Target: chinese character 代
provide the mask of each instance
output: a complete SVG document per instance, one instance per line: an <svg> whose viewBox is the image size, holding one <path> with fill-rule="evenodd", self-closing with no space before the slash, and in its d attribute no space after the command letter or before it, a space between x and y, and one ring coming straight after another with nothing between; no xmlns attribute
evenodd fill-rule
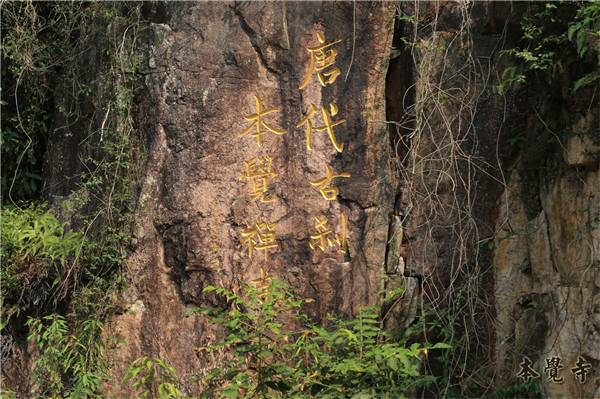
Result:
<svg viewBox="0 0 600 399"><path fill-rule="evenodd" d="M258 146L261 147L262 145L262 136L268 131L267 130L272 132L279 135L286 133L285 130L275 128L271 126L262 120L263 116L270 113L280 111L277 109L273 109L263 110L262 101L258 95L254 95L256 103L257 110L255 114L248 115L244 116L245 119L253 122L249 127L242 132L238 134L238 138L247 134L255 125L258 131L251 133L251 137L256 137ZM264 131L263 127L268 129Z"/></svg>
<svg viewBox="0 0 600 399"><path fill-rule="evenodd" d="M248 244L249 250L249 258L252 259L254 249L260 250L264 250L265 260L266 262L268 259L268 252L269 248L276 248L279 246L275 241L275 233L274 229L277 223L255 223L253 227L247 220L246 224L249 230L242 232L242 236L246 238L238 247Z"/></svg>
<svg viewBox="0 0 600 399"><path fill-rule="evenodd" d="M256 157L244 162L246 167L246 172L241 172L239 179L252 179L253 189L251 194L252 198L252 202L258 199L262 202L271 202L276 200L277 197L275 193L271 198L265 198L265 194L268 189L268 179L278 175L276 172L272 171L272 165L273 157Z"/></svg>
<svg viewBox="0 0 600 399"><path fill-rule="evenodd" d="M571 372L575 375L575 378L580 381L581 384L585 383L586 379L586 374L588 373L592 366L591 364L586 362L585 358L581 357L583 356L578 356L578 361L574 364L578 367L571 368Z"/></svg>
<svg viewBox="0 0 600 399"><path fill-rule="evenodd" d="M317 71L317 76L319 81L322 86L333 83L340 73L339 68L334 68L327 72L322 70L331 66L335 63L335 58L337 55L337 50L332 49L324 51L326 48L342 41L340 39L336 39L328 43L325 43L325 37L319 32L317 32L318 39L321 45L307 49L311 55L311 59L308 73L305 79L300 86L299 89L303 89L308 83L315 70ZM328 76L328 79L323 78Z"/></svg>
<svg viewBox="0 0 600 399"><path fill-rule="evenodd" d="M561 369L565 367L561 363L561 357L554 356L549 359L546 359L546 366L543 371L548 375L548 380L556 383L560 383L564 381L564 378L558 376L560 368Z"/></svg>
<svg viewBox="0 0 600 399"><path fill-rule="evenodd" d="M322 112L325 125L316 128L317 131L322 131L326 130L332 143L337 151L342 153L343 149L344 143L340 144L337 141L333 129L333 127L342 123L346 122L346 119L341 119L337 121L332 121L330 118L338 113L338 108L336 104L330 103L330 113L325 107L321 107ZM306 133L307 139L307 150L313 150L312 143L312 125L311 116L317 112L317 107L311 103L311 107L306 116L298 123L297 127L299 127L306 123L307 125Z"/></svg>
<svg viewBox="0 0 600 399"><path fill-rule="evenodd" d="M334 174L332 169L328 164L326 167L326 177L324 177L315 181L311 181L310 184L314 186L320 186L319 190L324 198L327 200L335 200L340 190L336 187L327 188L332 178L339 177L350 177L349 173Z"/></svg>
<svg viewBox="0 0 600 399"><path fill-rule="evenodd" d="M519 365L521 369L517 375L518 377L522 378L525 383L527 383L528 382L530 378L538 378L539 374L531 368L532 363L530 359L526 357L524 357L523 362Z"/></svg>

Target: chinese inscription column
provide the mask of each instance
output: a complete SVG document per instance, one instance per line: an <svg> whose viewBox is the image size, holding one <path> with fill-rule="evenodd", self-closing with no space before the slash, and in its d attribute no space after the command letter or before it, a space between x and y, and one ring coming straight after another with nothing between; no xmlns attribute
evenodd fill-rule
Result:
<svg viewBox="0 0 600 399"><path fill-rule="evenodd" d="M252 188L250 195L250 202L272 202L277 200L277 194L268 195L269 180L278 175L272 168L273 156L258 156L244 161L244 171L240 172L239 179L252 181ZM278 248L275 229L276 223L263 220L255 220L251 221L245 220L246 230L241 232L242 240L238 247L247 246L249 260L253 259L254 251L263 251L265 264L269 259L269 251ZM263 119L267 115L279 111L279 109L263 109L263 104L260 96L254 95L256 106L256 113L244 116L245 120L253 122L246 129L236 136L242 137L249 133L251 137L256 138L257 147L262 147L262 136L270 132L277 135L282 135L287 131L272 126ZM265 272L261 266L261 274Z"/></svg>
<svg viewBox="0 0 600 399"><path fill-rule="evenodd" d="M337 39L327 42L323 34L317 31L318 46L306 48L311 55L309 70L307 75L299 87L300 90L304 89L314 74L323 87L334 83L341 71L334 66L336 57L338 53L334 46L342 40ZM326 132L335 151L342 153L344 148L344 143L339 143L335 135L334 128L346 122L345 118L334 119L338 113L338 106L334 103L329 103L329 109L323 106L318 107L311 103L306 115L299 122L296 127L306 126L306 147L308 151L313 151L312 137L314 123L313 119L320 109L323 121L323 125L314 128L318 132ZM333 231L328 225L329 221L326 216L315 217L316 222L314 226L315 230L310 235L310 249L320 248L323 252L328 247L333 247L335 242L339 247L340 252L346 253L346 244L348 220L345 214L341 213L340 219L342 233L333 235ZM325 165L325 176L314 181L310 181L310 185L318 187L324 201L332 201L336 199L339 193L339 188L331 185L334 178L350 178L350 174L345 172L335 173L331 165Z"/></svg>

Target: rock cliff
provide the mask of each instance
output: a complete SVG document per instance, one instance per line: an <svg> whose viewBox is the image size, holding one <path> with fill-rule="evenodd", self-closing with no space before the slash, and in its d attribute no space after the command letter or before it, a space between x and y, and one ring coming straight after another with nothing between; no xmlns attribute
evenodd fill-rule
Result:
<svg viewBox="0 0 600 399"><path fill-rule="evenodd" d="M135 49L141 56L142 89L136 93L137 155L140 166L134 203L133 243L123 269L129 283L117 299L117 311L107 317L105 335L128 342L108 353L112 377L103 387L118 398L133 397L131 387L119 383L132 361L141 356L159 357L178 370L183 393L197 396L203 388L191 379L204 376L222 358L214 354L198 354L192 349L216 342L225 333L199 316L182 317L187 310L200 306L226 306L218 296L201 292L209 284L235 290L259 275L261 268L289 282L300 296L316 299L305 312L326 323L329 312L348 317L359 307L382 302L379 293L404 284L406 291L398 301L384 305L386 327L396 332L412 324L419 314L440 325L428 334L456 345L446 359L426 359L424 374L451 375L443 383L417 394L426 397L454 395L485 396L494 387L514 385L526 357L537 372L544 397L600 397L600 191L598 86L584 89L575 101L558 82L540 90L517 84L497 94L504 70L516 62L500 52L517 44L524 6L498 2L183 2L145 3L142 10L148 22ZM69 194L62 178L82 167L67 149L88 134L83 127L69 135L51 138L47 154L47 198L59 203ZM543 371L555 357L562 361L560 384ZM571 370L582 357L591 367L583 384ZM10 386L31 365L7 373ZM539 100L552 97L558 100L540 105ZM468 373L457 369L469 363Z"/></svg>
<svg viewBox="0 0 600 399"><path fill-rule="evenodd" d="M145 75L146 90L139 110L147 166L143 171L135 234L136 249L129 261L132 286L122 305L133 310L113 319L108 333L125 338L128 349L116 352L115 375L123 374L131 361L145 352L165 359L179 370L183 381L205 374L215 359L197 356L193 349L221 338L201 317L182 318L187 309L215 304L215 298L201 292L208 284L239 289L241 282L248 282L257 276L261 268L290 282L301 296L315 298L315 305L307 311L325 321L328 312L350 315L356 307L374 303L383 284L379 275L385 272L385 252L393 195L386 125L370 122L385 119L385 80L391 46L395 8L393 4L291 3L171 3L165 6L162 22L150 25L143 50L149 55ZM112 392L124 389L114 385Z"/></svg>

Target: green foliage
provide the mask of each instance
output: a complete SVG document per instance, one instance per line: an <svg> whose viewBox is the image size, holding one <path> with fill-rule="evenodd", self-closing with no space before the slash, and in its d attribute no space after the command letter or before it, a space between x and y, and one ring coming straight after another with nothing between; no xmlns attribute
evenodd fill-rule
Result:
<svg viewBox="0 0 600 399"><path fill-rule="evenodd" d="M582 4L580 9L574 22L570 24L568 31L568 39L575 42L578 56L583 59L587 57L592 58L595 54L596 64L600 68L600 3L591 1ZM577 92L580 88L591 85L600 78L600 69L596 67L593 71L578 79L575 83L573 89L573 93Z"/></svg>
<svg viewBox="0 0 600 399"><path fill-rule="evenodd" d="M502 82L498 87L498 91L501 95L505 87L526 81L528 75L546 71L553 65L557 52L567 43L566 30L567 21L564 16L563 9L558 7L555 3L530 4L521 24L525 46L502 51L502 54L512 55L517 59L518 65L506 68L502 75Z"/></svg>
<svg viewBox="0 0 600 399"><path fill-rule="evenodd" d="M158 399L185 398L178 387L177 378L177 371L160 359L154 358L143 357L132 362L125 376L121 382L123 383L130 380L135 380L131 385L139 392L138 399L147 397L152 392L158 392Z"/></svg>
<svg viewBox="0 0 600 399"><path fill-rule="evenodd" d="M118 274L126 256L126 248L130 241L129 227L132 222L132 192L135 188L136 131L133 125L132 109L139 76L139 60L134 51L141 26L140 2L2 2L2 133L1 137L3 165L2 184L2 204L14 204L23 199L35 200L40 191L41 162L47 142L66 142L61 137L85 134L76 141L86 156L79 160L82 173L66 177L69 185L77 188L62 205L67 207L69 224L75 230L67 231L43 205L31 205L21 209L8 205L2 209L2 333L13 334L19 329L15 324L28 315L42 315L41 321L29 321L30 337L42 347L43 359L32 376L44 392L71 397L98 396L99 380L106 375L102 357L101 321L111 306L112 295L125 281ZM82 58L87 54L94 54L94 49L104 49L93 66ZM57 314L45 315L66 308L75 313L66 318ZM49 350L58 344L58 351Z"/></svg>
<svg viewBox="0 0 600 399"><path fill-rule="evenodd" d="M132 193L136 186L135 163L137 142L132 113L139 72L138 71L140 60L133 51L135 47L141 23L138 4L130 8L124 4L120 6L110 4L106 7L99 7L92 10L93 17L111 23L105 31L100 31L100 37L106 40L104 51L108 60L108 68L100 77L97 84L108 97L101 99L106 103L101 111L102 117L97 129L84 140L90 155L83 162L85 171L78 176L79 189L72 193L72 201L69 205L77 222L84 226L89 238L86 248L86 261L98 282L109 281L119 269L127 255L126 248L132 239L128 227L133 223L132 202Z"/></svg>
<svg viewBox="0 0 600 399"><path fill-rule="evenodd" d="M17 395L16 392L10 389L6 389L2 386L0 386L0 396L1 398L10 399L17 399ZM0 385L4 385L4 378L3 377L0 381Z"/></svg>
<svg viewBox="0 0 600 399"><path fill-rule="evenodd" d="M473 392L479 388L478 379L482 377L477 373L473 373L476 352L470 350L475 333L468 330L468 316L465 311L467 303L465 295L466 290L461 290L447 307L425 313L422 317L426 325L428 333L456 349L452 351L442 351L433 358L441 365L441 374L435 382L435 386L441 397L450 397L473 396Z"/></svg>
<svg viewBox="0 0 600 399"><path fill-rule="evenodd" d="M526 134L525 132L521 132L514 137L507 140L507 143L511 146L516 146L520 148L522 148L524 143L526 140Z"/></svg>
<svg viewBox="0 0 600 399"><path fill-rule="evenodd" d="M107 379L108 368L104 359L104 345L101 339L103 324L96 320L87 320L82 323L80 331L76 334L70 334L67 320L59 314L52 314L42 318L42 320L29 318L27 324L30 328L30 334L27 340L33 340L38 346L41 352L40 357L36 360L34 369L31 376L43 395L60 396L65 398L100 397L100 384L102 380Z"/></svg>
<svg viewBox="0 0 600 399"><path fill-rule="evenodd" d="M92 2L2 2L2 68L1 72L3 101L1 140L3 163L3 171L1 183L2 203L33 199L40 189L41 175L41 161L50 130L56 73L60 69L73 63L79 57L84 45L81 33L89 23L89 12ZM63 68L73 82L79 82L76 68ZM76 89L73 95L78 96Z"/></svg>
<svg viewBox="0 0 600 399"><path fill-rule="evenodd" d="M434 44L430 42L423 42L415 39L411 40L404 36L400 37L400 39L407 48L414 49L425 49L428 51L441 51L445 50L445 47ZM399 11L396 16L399 20L404 22L405 24L414 26L415 30L422 28L426 21L426 17L420 17L418 18L414 15L408 15L404 13Z"/></svg>
<svg viewBox="0 0 600 399"><path fill-rule="evenodd" d="M60 282L65 282L69 277L69 266L76 264L78 256L85 242L84 238L79 233L71 231L65 231L65 224L59 223L52 213L42 205L29 204L21 208L6 206L0 210L2 242L0 257L2 264L0 272L2 291L0 296L3 310L2 315L2 322L0 330L4 328L13 314L17 314L22 310L28 310L33 304L21 299L25 292L29 293L42 289L42 283L50 280L52 288L57 287Z"/></svg>
<svg viewBox="0 0 600 399"><path fill-rule="evenodd" d="M498 387L494 394L492 398L498 399L502 399L535 398L541 398L541 391L538 379L531 379L527 382L517 382L512 385Z"/></svg>
<svg viewBox="0 0 600 399"><path fill-rule="evenodd" d="M583 87L591 85L600 78L600 11L600 6L598 2L546 3L530 3L521 25L523 31L522 46L506 50L501 53L511 55L517 59L518 65L506 68L502 74L502 81L497 89L500 94L508 87L518 83L524 83L540 73L550 72L572 47L577 57L592 64L592 71L581 75L574 81L572 91L576 92Z"/></svg>
<svg viewBox="0 0 600 399"><path fill-rule="evenodd" d="M69 131L84 115L84 104L90 105L90 94L99 89L103 95L95 99L95 106L104 105L103 118L85 129L90 133L79 145L85 145L88 156L82 163L86 173L68 177L81 188L71 195L72 201L62 204L70 207L71 225L77 227L80 233L70 232L64 237L47 227L57 221L50 213L25 215L9 214L13 208L3 213L2 231L4 242L2 256L8 266L3 270L2 281L13 295L20 288L37 288L22 287L21 280L40 282L50 276L52 293L44 293L56 300L64 298L70 286L82 287L82 292L74 293L74 298L83 300L75 306L84 311L89 311L93 296L104 296L126 256L125 248L131 239L126 227L132 222L131 195L134 185L135 130L131 113L138 74L139 59L133 53L140 25L139 4L80 2L7 2L2 4L2 77L4 96L2 119L2 148L3 154L2 203L10 204L21 198L32 198L39 188L36 182L40 180L39 163L45 149L41 144L54 135ZM98 79L92 82L81 57L91 46L104 46L107 56ZM21 299L8 301L8 295L2 295L3 306L16 310L24 307ZM53 132L51 122L56 116L67 125ZM75 246L78 264L65 262ZM85 264L82 273L76 266Z"/></svg>
<svg viewBox="0 0 600 399"><path fill-rule="evenodd" d="M346 320L332 317L332 330L311 323L306 315L300 312L302 304L311 300L296 299L288 286L279 280L275 280L258 290L247 285L244 298L222 288L208 287L204 291L212 291L225 296L234 307L228 310L199 308L192 311L210 315L212 323L225 325L230 332L221 342L196 349L200 352L228 352L224 366L214 368L201 382L209 388L204 397L214 393L219 397L260 397L264 398L285 397L295 398L315 396L322 398L363 397L368 398L382 397L397 398L405 397L408 387L430 384L435 378L421 375L419 370L424 356L428 350L450 348L445 344L420 346L417 342L407 346L407 341L398 341L381 328L377 306L359 309L356 319Z"/></svg>
<svg viewBox="0 0 600 399"><path fill-rule="evenodd" d="M42 205L32 204L21 208L6 206L1 209L3 246L1 252L2 259L7 262L16 257L46 258L53 262L58 260L62 266L66 266L67 258L71 255L75 255L83 244L83 239L79 233L68 231L65 235L65 223L60 224L53 214Z"/></svg>
<svg viewBox="0 0 600 399"><path fill-rule="evenodd" d="M499 247L504 240L508 240L514 236L514 232L512 231L508 231L505 236L500 237L499 236L495 242L493 238L486 239L480 242L480 248L482 248L486 247L492 251L495 247Z"/></svg>

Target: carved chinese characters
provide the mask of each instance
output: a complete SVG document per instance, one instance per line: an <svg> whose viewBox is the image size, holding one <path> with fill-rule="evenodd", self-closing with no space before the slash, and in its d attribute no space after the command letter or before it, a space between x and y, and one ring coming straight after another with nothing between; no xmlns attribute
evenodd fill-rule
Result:
<svg viewBox="0 0 600 399"><path fill-rule="evenodd" d="M320 249L324 251L327 246L333 246L333 238L329 236L332 232L327 226L328 221L326 217L321 217L323 218L316 217L316 223L315 227L317 231L316 234L311 234L311 241L310 246L313 250L317 244ZM343 212L342 214L342 235L338 234L335 235L335 241L340 247L340 252L346 253L347 218Z"/></svg>
<svg viewBox="0 0 600 399"><path fill-rule="evenodd" d="M245 167L245 171L240 173L239 180L246 179L252 181L252 190L250 194L250 201L271 202L275 201L277 198L276 194L267 195L269 179L278 175L272 169L273 156L264 156L262 157L254 157L249 160L244 161ZM247 246L249 259L253 258L254 250L264 251L264 261L268 261L269 250L278 248L276 241L275 223L263 221L257 222L246 221L247 230L243 231L241 234L244 239L238 247ZM256 113L244 116L247 121L253 121L249 127L237 135L242 137L251 131L250 136L257 138L257 147L262 147L262 136L269 131L275 134L281 135L287 132L272 126L264 121L263 117L268 114L280 111L277 109L271 109L263 110L263 105L260 96L254 95L256 106Z"/></svg>
<svg viewBox="0 0 600 399"><path fill-rule="evenodd" d="M343 153L344 143L339 141L336 132L343 128L346 119L339 115L339 109L337 104L330 102L326 104L311 104L305 115L294 118L295 128L303 130L306 136L306 151ZM247 201L256 204L258 212L264 212L262 203L274 203L275 207L279 196L271 190L273 178L277 177L285 179L285 176L280 176L274 167L274 156L262 154L251 154L243 163L238 179L246 186ZM245 228L240 231L240 240L238 245L251 260L257 259L256 252L260 253L259 259L268 262L273 253L279 248L276 232L276 223L263 217L256 220L245 220ZM334 83L341 72L335 65L337 53L335 47L342 39L327 41L322 33L317 33L318 45L306 49L310 54L310 63L307 74L298 90L303 90L310 82L313 77L324 87ZM332 246L343 253L347 252L348 218L343 212L337 217L322 215L315 217L314 229L304 232L310 249L325 251ZM285 126L278 126L275 118L280 109L276 108L269 108L268 104L263 104L260 93L253 96L256 107L253 113L241 114L250 124L236 136L243 140L253 139L258 149L263 150L264 134L282 135L288 132ZM317 179L307 180L306 189L314 191L328 205L339 197L340 190L336 185L342 179L351 178L350 174L341 170L334 170L333 166L325 164L322 169L322 173ZM331 146L314 149L313 144L313 134L326 134Z"/></svg>
<svg viewBox="0 0 600 399"><path fill-rule="evenodd" d="M325 200L335 200L340 190L336 187L326 187L329 185L332 178L341 177L350 177L350 174L348 173L333 174L332 166L326 165L326 176L322 178L315 181L311 181L310 184L314 186L319 186L319 190Z"/></svg>
<svg viewBox="0 0 600 399"><path fill-rule="evenodd" d="M298 89L303 89L308 83L315 70L321 86L332 84L340 73L339 68L333 68L337 54L337 50L328 48L340 42L340 38L327 43L323 34L317 33L318 40L321 45L307 49L311 55L311 61L309 69L309 73ZM338 113L338 106L333 103L329 103L329 111L325 106L320 106L324 125L315 128L317 132L326 131L333 146L337 152L342 153L344 148L344 143L339 143L335 135L334 128L346 122L346 118L333 119ZM312 250L318 248L324 251L334 245L334 239L331 235L332 231L328 226L328 219L324 216L316 217L315 231L310 234L311 241L310 246ZM339 193L339 188L331 185L333 178L349 178L350 174L345 172L335 173L330 165L325 165L326 173L325 177L309 182L313 186L317 186L324 200L329 201L335 200ZM311 103L310 108L304 118L298 123L297 127L306 124L306 146L309 151L313 151L312 138L313 122L311 118L317 113L318 107ZM339 252L346 253L347 219L346 214L341 213L342 234L335 234L335 242L339 245Z"/></svg>
<svg viewBox="0 0 600 399"><path fill-rule="evenodd" d="M262 146L262 137L267 131L263 129L263 127L272 132L279 135L286 133L285 130L278 129L271 126L262 120L262 117L270 113L280 111L277 109L262 110L262 102L259 96L255 95L254 97L256 102L257 110L255 114L244 116L245 119L249 121L254 121L247 129L237 135L239 137L243 136L252 130L256 125L256 132L252 132L250 136L258 138L257 139L258 148Z"/></svg>
<svg viewBox="0 0 600 399"><path fill-rule="evenodd" d="M333 129L333 127L342 123L346 122L346 119L341 119L337 121L332 121L331 117L336 115L338 111L338 107L334 104L330 104L331 114L323 107L321 108L325 125L315 129L318 131L322 131L326 130L333 145L337 151L341 153L343 150L343 143L340 145L337 141ZM300 122L297 127L307 124L306 131L306 145L308 150L313 150L312 143L312 122L310 118L317 112L317 107L313 104L311 104L311 108L305 117Z"/></svg>
<svg viewBox="0 0 600 399"><path fill-rule="evenodd" d="M276 194L269 198L266 198L265 195L268 189L268 180L273 177L277 176L276 172L272 171L272 165L273 157L255 157L245 162L246 172L240 173L239 179L251 179L252 181L253 190L251 193L251 201L255 201L259 198L261 202L271 202L276 200Z"/></svg>
<svg viewBox="0 0 600 399"><path fill-rule="evenodd" d="M318 79L322 86L333 83L340 73L339 68L333 68L328 71L323 71L327 68L330 67L335 63L335 59L337 55L337 50L333 49L325 50L329 47L337 43L341 42L341 38L325 44L325 38L321 33L317 32L318 39L321 45L307 49L311 54L311 61L308 74L298 89L302 89L307 85L316 69Z"/></svg>
<svg viewBox="0 0 600 399"><path fill-rule="evenodd" d="M248 222L246 222L248 229L242 233L242 236L247 238L238 246L248 245L249 254L249 258L252 259L254 249L260 250L264 250L264 257L265 261L268 261L268 250L271 248L277 248L278 246L275 242L275 233L274 229L277 223L254 223L254 225Z"/></svg>

